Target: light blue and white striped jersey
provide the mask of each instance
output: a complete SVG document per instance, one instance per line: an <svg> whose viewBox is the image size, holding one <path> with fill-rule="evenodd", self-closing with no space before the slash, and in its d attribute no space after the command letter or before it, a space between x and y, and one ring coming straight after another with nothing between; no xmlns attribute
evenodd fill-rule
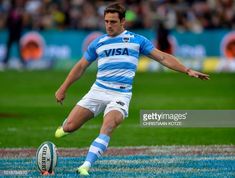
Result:
<svg viewBox="0 0 235 178"><path fill-rule="evenodd" d="M139 35L126 30L119 35L114 37L111 37L106 34L101 36L96 39L89 45L87 50L84 55L84 57L88 62L92 62L98 59L98 68L97 77L95 83L99 87L111 90L122 92L132 92L132 85L135 74L137 67L140 54L147 55L151 52L154 48L153 44L146 38L140 35Z"/></svg>

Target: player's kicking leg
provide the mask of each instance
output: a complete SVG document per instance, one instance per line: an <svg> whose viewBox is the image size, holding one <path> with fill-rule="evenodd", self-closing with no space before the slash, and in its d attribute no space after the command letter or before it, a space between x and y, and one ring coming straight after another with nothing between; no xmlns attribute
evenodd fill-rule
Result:
<svg viewBox="0 0 235 178"><path fill-rule="evenodd" d="M79 175L89 175L89 173L88 172L91 166L98 158L102 156L102 155L107 149L110 139L110 137L115 128L123 121L123 113L122 113L119 111L115 110L111 110L105 115L102 126L100 132L99 136L93 141L90 147L88 152L84 163L78 168L77 167L77 172L81 174Z"/></svg>
<svg viewBox="0 0 235 178"><path fill-rule="evenodd" d="M69 115L67 119L64 121L63 125L58 128L55 133L55 137L58 138L65 136L74 131L80 128L83 124L94 116L94 114L89 110L85 108L78 105L76 105L72 110Z"/></svg>

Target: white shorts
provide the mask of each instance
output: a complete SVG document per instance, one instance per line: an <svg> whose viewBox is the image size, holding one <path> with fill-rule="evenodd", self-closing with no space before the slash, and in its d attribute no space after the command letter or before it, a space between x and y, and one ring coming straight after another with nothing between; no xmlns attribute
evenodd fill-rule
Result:
<svg viewBox="0 0 235 178"><path fill-rule="evenodd" d="M104 117L110 110L115 110L119 111L123 114L123 118L128 117L129 104L131 99L132 93L123 93L115 91L113 91L101 88L94 84L93 85L90 90L77 104L78 105L90 110L90 111L94 113L94 116L96 116L102 112L104 112Z"/></svg>

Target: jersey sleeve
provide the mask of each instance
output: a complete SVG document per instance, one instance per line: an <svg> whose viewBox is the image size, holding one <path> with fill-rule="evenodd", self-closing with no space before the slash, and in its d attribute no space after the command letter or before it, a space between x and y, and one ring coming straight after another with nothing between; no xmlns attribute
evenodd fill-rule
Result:
<svg viewBox="0 0 235 178"><path fill-rule="evenodd" d="M88 47L83 56L87 61L91 63L92 62L96 60L97 59L96 46L96 40L92 42L88 45Z"/></svg>
<svg viewBox="0 0 235 178"><path fill-rule="evenodd" d="M142 40L141 39L140 49L140 53L144 54L145 55L149 55L151 51L155 48L151 41L149 40L145 37L141 36Z"/></svg>

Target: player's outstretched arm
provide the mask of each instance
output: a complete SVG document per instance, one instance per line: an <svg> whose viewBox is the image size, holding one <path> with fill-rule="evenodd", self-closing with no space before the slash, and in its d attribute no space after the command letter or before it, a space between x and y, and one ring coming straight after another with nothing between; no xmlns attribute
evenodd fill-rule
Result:
<svg viewBox="0 0 235 178"><path fill-rule="evenodd" d="M62 104L63 100L65 99L65 95L67 90L74 82L80 78L86 69L89 65L90 64L85 58L81 58L71 70L63 83L56 92L55 95L56 101Z"/></svg>
<svg viewBox="0 0 235 178"><path fill-rule="evenodd" d="M192 77L198 78L203 80L207 80L209 79L209 75L196 71L186 67L181 63L180 63L178 59L172 55L166 53L159 50L155 48L150 54L150 57L156 61L160 62L162 64L167 67L176 71L182 72L187 74L188 75Z"/></svg>

